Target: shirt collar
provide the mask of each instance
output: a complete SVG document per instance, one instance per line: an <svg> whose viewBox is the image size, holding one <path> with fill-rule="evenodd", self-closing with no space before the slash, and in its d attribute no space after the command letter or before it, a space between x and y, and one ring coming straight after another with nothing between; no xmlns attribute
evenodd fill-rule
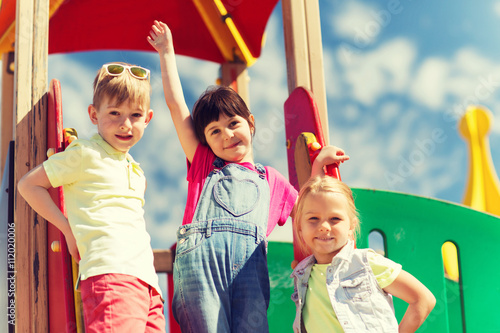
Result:
<svg viewBox="0 0 500 333"><path fill-rule="evenodd" d="M297 277L299 278L303 276L306 272L308 269L309 271L312 266L312 265L316 263L316 260L313 255L311 255L301 261L295 268L291 274L290 277Z"/></svg>
<svg viewBox="0 0 500 333"><path fill-rule="evenodd" d="M100 134L96 133L91 137L91 141L93 141L99 145L108 155L116 156L117 159L121 160L125 159L132 164L136 166L137 166L141 165L139 163L135 161L129 153L125 153L117 150L104 140Z"/></svg>

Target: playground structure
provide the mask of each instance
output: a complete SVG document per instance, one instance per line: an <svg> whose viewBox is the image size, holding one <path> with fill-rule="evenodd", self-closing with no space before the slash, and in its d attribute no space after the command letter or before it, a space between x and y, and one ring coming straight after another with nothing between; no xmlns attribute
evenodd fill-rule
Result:
<svg viewBox="0 0 500 333"><path fill-rule="evenodd" d="M500 323L495 319L496 301L500 295L500 287L490 285L491 277L500 277L500 268L476 253L487 253L493 258L500 254L500 250L496 244L500 236L500 219L492 214L498 215L498 180L492 166L486 135L491 119L488 113L476 112L461 122L460 129L469 143L471 159L469 182L464 203L477 210L446 202L405 194L363 189L354 189L363 224L362 234L367 236L359 240L358 247L368 247L368 233L378 231L384 239L384 250L388 257L400 263L434 292L438 302L421 331L426 332L483 332L486 327L491 330L500 329ZM0 51L3 55L1 169L6 161L8 143L14 138L14 210L13 219L16 224L16 284L24 287L16 289L16 332L46 332L55 322L50 312L69 310L67 303L50 300L50 281L53 273L47 269L51 243L50 226L34 214L15 190L15 183L31 168L45 160L47 129L46 110L49 104L47 93L47 53L82 50L67 44L68 38L62 36L59 44L53 43L55 31L70 31L70 28L62 29L71 12L81 10L77 1L61 1L33 0L29 1L3 1L0 13L0 22L16 24L0 28ZM238 13L246 11L250 1L240 1L242 7L231 10L229 1L191 0L188 12L201 17L200 21L205 27L203 37L214 41L207 50L215 49L215 55L204 54L200 58L221 63L222 71L222 84L231 86L248 101L246 68L258 59L265 22L278 1L267 1L264 19L252 44L237 23ZM328 129L319 20L319 3L308 0L287 0L282 2L288 75L288 86L290 95L298 87L305 87L315 98L325 140L328 144ZM269 314L271 332L289 331L285 327L291 327L295 306L289 299L291 293L290 264L293 259L293 246L286 243L270 243L270 272L272 292ZM441 253L443 245L449 241L455 246L458 260L450 259L450 267L457 267L456 281L445 278ZM159 272L171 272L173 256L171 250L162 250L155 253L155 266ZM142 49L126 43L140 39L129 36L127 41L117 39L115 48ZM3 20L6 7L14 10L15 20ZM396 313L399 320L403 315L404 304L396 303ZM176 51L196 57L196 51L185 51L176 45ZM145 18L149 24L160 16L155 11L154 16ZM87 2L91 8L98 6L97 0ZM171 321L171 332L176 332L175 324ZM82 13L87 25L92 21ZM15 49L13 53L10 44L15 40ZM100 49L99 45L83 49ZM68 325L65 318L59 325ZM97 25L95 32L104 28ZM47 40L49 34L51 39L50 47ZM161 5L153 1L152 7ZM14 96L11 101L4 96ZM77 20L74 24L85 24Z"/></svg>

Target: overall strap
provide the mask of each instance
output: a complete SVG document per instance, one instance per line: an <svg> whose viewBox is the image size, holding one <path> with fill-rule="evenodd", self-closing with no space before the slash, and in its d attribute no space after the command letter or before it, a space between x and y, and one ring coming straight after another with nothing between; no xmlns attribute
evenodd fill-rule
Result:
<svg viewBox="0 0 500 333"><path fill-rule="evenodd" d="M224 167L225 163L225 161L219 157L216 157L216 158L213 163L213 165L216 169L220 169Z"/></svg>
<svg viewBox="0 0 500 333"><path fill-rule="evenodd" d="M258 163L256 163L255 166L256 169L262 179L265 179L266 172L265 168L262 164Z"/></svg>
<svg viewBox="0 0 500 333"><path fill-rule="evenodd" d="M265 168L262 164L258 163L256 163L255 166L256 171L257 171L262 179L265 179L266 172ZM224 167L225 165L225 161L219 157L216 157L216 158L212 164L213 165L215 169L220 169Z"/></svg>

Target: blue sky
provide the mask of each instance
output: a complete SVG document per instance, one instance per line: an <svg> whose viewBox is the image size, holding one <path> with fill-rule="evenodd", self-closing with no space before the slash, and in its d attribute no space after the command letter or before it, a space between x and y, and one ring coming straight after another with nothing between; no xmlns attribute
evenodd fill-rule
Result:
<svg viewBox="0 0 500 333"><path fill-rule="evenodd" d="M466 144L456 130L457 120L469 103L485 105L497 116L489 135L494 165L500 165L500 76L499 43L490 37L500 30L500 1L460 2L445 0L392 0L385 1L333 0L320 2L326 89L329 114L330 142L344 149L352 158L340 168L343 180L352 187L370 188L398 191L460 203L466 185L468 156ZM90 137L96 130L87 117L87 107L91 100L93 79L98 68L105 62L122 61L138 64L151 69L153 91L151 105L155 115L142 140L130 151L145 171L148 181L145 210L154 248L167 248L175 241L175 232L182 219L187 188L185 160L164 100L157 54L153 52L99 52L50 55L49 60L49 79L56 78L62 82L64 127L75 127L81 137ZM258 62L249 69L250 107L258 122L254 146L255 161L274 167L287 177L287 168L283 113L283 104L288 95L280 2L268 23L266 43ZM192 106L199 95L218 78L219 65L178 55L178 66L188 105ZM271 239L290 239L291 234L288 227L276 229Z"/></svg>

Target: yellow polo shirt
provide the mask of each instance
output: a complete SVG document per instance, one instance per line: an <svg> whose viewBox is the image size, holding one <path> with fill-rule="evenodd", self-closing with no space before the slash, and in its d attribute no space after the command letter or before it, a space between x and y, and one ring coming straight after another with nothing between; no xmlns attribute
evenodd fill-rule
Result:
<svg viewBox="0 0 500 333"><path fill-rule="evenodd" d="M53 187L63 186L67 216L81 256L80 267L80 279L84 280L92 276L113 273L125 274L135 276L156 289L161 296L161 291L158 284L158 278L153 265L153 255L150 236L146 230L143 207L146 181L143 171L130 155L116 150L97 133L89 140L75 140L62 152L53 155L42 164Z"/></svg>

